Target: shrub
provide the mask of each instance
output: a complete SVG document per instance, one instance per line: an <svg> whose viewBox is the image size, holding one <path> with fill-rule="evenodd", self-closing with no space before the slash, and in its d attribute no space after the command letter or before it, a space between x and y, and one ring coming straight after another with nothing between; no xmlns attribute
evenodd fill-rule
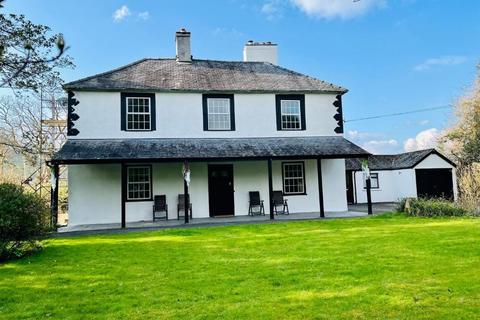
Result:
<svg viewBox="0 0 480 320"><path fill-rule="evenodd" d="M447 200L441 199L410 199L408 204L406 210L407 215L413 216L424 217L446 217L465 216L471 214L467 211L456 204Z"/></svg>
<svg viewBox="0 0 480 320"><path fill-rule="evenodd" d="M38 240L44 237L49 230L49 212L48 207L45 202L41 198L34 194L28 193L20 186L8 183L0 184L0 261L14 258L18 258L34 250L38 250L40 247Z"/></svg>
<svg viewBox="0 0 480 320"><path fill-rule="evenodd" d="M401 198L396 203L394 208L395 212L405 212L405 207L407 199L408 198Z"/></svg>

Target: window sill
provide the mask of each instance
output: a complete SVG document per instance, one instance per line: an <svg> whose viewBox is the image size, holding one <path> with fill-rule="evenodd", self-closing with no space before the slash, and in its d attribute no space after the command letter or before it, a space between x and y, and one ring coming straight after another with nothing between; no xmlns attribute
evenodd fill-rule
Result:
<svg viewBox="0 0 480 320"><path fill-rule="evenodd" d="M151 199L127 199L124 201L129 202L149 202L153 201L153 198L149 198Z"/></svg>
<svg viewBox="0 0 480 320"><path fill-rule="evenodd" d="M295 196L305 196L308 194L306 193L295 193L293 194L284 194L284 197Z"/></svg>

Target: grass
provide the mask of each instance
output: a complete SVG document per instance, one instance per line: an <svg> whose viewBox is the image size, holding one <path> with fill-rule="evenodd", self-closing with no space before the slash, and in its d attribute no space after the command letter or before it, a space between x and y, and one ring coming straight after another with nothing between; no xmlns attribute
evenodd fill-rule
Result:
<svg viewBox="0 0 480 320"><path fill-rule="evenodd" d="M387 215L375 218L313 221L203 228L192 228L122 234L51 239L45 242L45 251L27 258L0 265L0 319L34 319L45 318L68 319L432 319L478 319L480 312L480 219L467 218L437 219L407 218L401 215Z"/></svg>

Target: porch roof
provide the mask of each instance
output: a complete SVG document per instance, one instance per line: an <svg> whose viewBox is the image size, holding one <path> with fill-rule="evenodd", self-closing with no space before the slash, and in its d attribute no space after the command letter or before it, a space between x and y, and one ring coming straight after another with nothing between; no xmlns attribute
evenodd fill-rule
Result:
<svg viewBox="0 0 480 320"><path fill-rule="evenodd" d="M313 137L279 137L257 138L173 138L139 139L70 139L65 144L52 158L52 162L60 164L134 162L161 161L182 161L186 160L193 161L238 160L275 159L341 158L366 157L371 154L341 136L315 136Z"/></svg>

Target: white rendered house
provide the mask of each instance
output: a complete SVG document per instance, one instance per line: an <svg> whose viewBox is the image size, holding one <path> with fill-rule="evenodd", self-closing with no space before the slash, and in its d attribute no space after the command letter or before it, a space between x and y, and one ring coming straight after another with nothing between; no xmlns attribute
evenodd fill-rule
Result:
<svg viewBox="0 0 480 320"><path fill-rule="evenodd" d="M60 165L68 165L69 201L69 225L102 224L120 223L124 228L128 222L151 221L154 195L164 195L169 208L168 219L177 219L178 196L186 191L182 169L186 163L190 170L188 193L194 218L247 215L249 211L249 191L258 191L268 213L273 218L272 197L273 191L282 191L291 214L315 212L319 213L347 211L345 168L345 158L366 157L370 154L343 137L342 96L347 89L277 66L277 46L270 43L247 43L244 52L244 61L221 61L193 59L190 50L190 33L181 29L176 35L177 56L173 59L143 59L114 70L69 83L64 86L69 95L68 141L51 161L56 169Z"/></svg>
<svg viewBox="0 0 480 320"><path fill-rule="evenodd" d="M403 198L438 198L457 199L458 191L456 177L456 165L450 160L435 149L422 150L393 155L371 155L368 160L371 176L371 192L372 202L395 202ZM346 171L347 199L348 203L366 203L367 199L364 174L361 167L362 159L351 158L346 160Z"/></svg>

